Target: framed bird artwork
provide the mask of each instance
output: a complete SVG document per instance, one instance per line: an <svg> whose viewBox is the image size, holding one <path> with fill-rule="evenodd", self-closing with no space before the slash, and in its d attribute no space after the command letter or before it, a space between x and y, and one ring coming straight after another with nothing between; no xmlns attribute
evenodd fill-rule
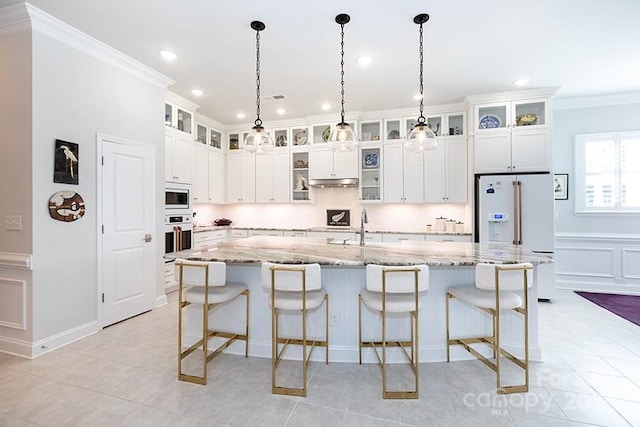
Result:
<svg viewBox="0 0 640 427"><path fill-rule="evenodd" d="M61 183L79 185L79 148L78 144L62 140L55 139L54 169L54 183Z"/></svg>

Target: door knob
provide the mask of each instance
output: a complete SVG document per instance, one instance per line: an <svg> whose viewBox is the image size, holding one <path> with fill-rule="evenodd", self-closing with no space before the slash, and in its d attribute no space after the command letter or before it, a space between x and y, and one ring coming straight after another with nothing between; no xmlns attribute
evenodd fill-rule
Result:
<svg viewBox="0 0 640 427"><path fill-rule="evenodd" d="M144 239L145 242L148 243L152 241L152 235L150 234L145 234Z"/></svg>

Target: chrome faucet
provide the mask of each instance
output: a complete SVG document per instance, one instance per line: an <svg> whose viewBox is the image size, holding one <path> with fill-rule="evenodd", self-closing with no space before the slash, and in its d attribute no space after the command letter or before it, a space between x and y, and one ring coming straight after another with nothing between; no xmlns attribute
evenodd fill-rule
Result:
<svg viewBox="0 0 640 427"><path fill-rule="evenodd" d="M365 242L365 229L364 224L369 222L368 221L367 213L366 209L363 209L361 215L361 225L359 235L360 233L360 240L359 244L364 246Z"/></svg>

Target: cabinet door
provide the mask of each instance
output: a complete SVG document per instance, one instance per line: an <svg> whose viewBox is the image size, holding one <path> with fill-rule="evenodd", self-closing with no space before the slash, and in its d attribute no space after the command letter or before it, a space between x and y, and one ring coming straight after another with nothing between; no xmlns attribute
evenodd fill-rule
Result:
<svg viewBox="0 0 640 427"><path fill-rule="evenodd" d="M520 130L512 132L511 151L512 149L512 172L527 172L550 171L551 155L550 133L548 129L540 129L536 130Z"/></svg>
<svg viewBox="0 0 640 427"><path fill-rule="evenodd" d="M174 170L174 155L175 147L174 140L175 136L172 130L168 130L170 131L165 132L165 181L171 182L175 181L176 177Z"/></svg>
<svg viewBox="0 0 640 427"><path fill-rule="evenodd" d="M475 158L475 173L498 173L511 172L511 146L509 133L504 133L480 134L478 133L475 138L474 156Z"/></svg>
<svg viewBox="0 0 640 427"><path fill-rule="evenodd" d="M438 146L436 150L426 151L424 155L424 176L425 180L424 187L424 198L425 203L442 203L446 202L445 170L447 165L446 159L447 145L443 138Z"/></svg>
<svg viewBox="0 0 640 427"><path fill-rule="evenodd" d="M402 203L404 198L403 183L404 178L403 169L403 144L388 144L383 146L383 187L384 203Z"/></svg>
<svg viewBox="0 0 640 427"><path fill-rule="evenodd" d="M445 175L446 195L446 202L451 203L467 203L468 183L467 150L466 138L462 137L448 137L445 147L446 151Z"/></svg>
<svg viewBox="0 0 640 427"><path fill-rule="evenodd" d="M193 198L194 202L204 203L208 202L209 187L209 179L208 172L209 168L208 147L197 144L194 148L194 169L193 192Z"/></svg>
<svg viewBox="0 0 640 427"><path fill-rule="evenodd" d="M403 173L404 203L424 203L424 156L420 153L414 153L403 151Z"/></svg>
<svg viewBox="0 0 640 427"><path fill-rule="evenodd" d="M256 180L255 187L256 203L268 203L272 201L273 175L274 174L272 160L272 154L268 154L266 155L257 155L255 161L256 169L255 176Z"/></svg>
<svg viewBox="0 0 640 427"><path fill-rule="evenodd" d="M209 180L208 191L208 199L210 203L222 204L225 200L225 185L226 181L225 164L225 156L221 153L213 150L209 150L208 157L209 158L208 167L209 171L208 176Z"/></svg>
<svg viewBox="0 0 640 427"><path fill-rule="evenodd" d="M255 203L255 158L253 154L245 153L240 153L227 156L227 203Z"/></svg>
<svg viewBox="0 0 640 427"><path fill-rule="evenodd" d="M174 170L176 177L176 182L187 183L193 183L193 142L191 137L178 134L174 140L175 144L174 159Z"/></svg>
<svg viewBox="0 0 640 427"><path fill-rule="evenodd" d="M333 153L333 164L334 174L333 178L358 178L358 149L350 152L337 152Z"/></svg>
<svg viewBox="0 0 640 427"><path fill-rule="evenodd" d="M333 163L333 152L328 149L319 149L315 148L309 151L309 173L310 179L327 179L334 178Z"/></svg>
<svg viewBox="0 0 640 427"><path fill-rule="evenodd" d="M279 151L272 154L272 168L273 172L272 179L272 201L278 203L288 203L290 196L290 182L289 178L290 168L290 156L288 151Z"/></svg>

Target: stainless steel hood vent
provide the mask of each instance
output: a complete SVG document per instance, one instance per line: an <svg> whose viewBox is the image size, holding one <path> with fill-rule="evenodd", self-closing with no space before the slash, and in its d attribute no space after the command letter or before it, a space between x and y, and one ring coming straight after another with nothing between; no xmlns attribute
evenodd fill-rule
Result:
<svg viewBox="0 0 640 427"><path fill-rule="evenodd" d="M309 179L309 186L314 187L357 187L359 183L357 178L344 178L340 179L336 178L337 179Z"/></svg>

